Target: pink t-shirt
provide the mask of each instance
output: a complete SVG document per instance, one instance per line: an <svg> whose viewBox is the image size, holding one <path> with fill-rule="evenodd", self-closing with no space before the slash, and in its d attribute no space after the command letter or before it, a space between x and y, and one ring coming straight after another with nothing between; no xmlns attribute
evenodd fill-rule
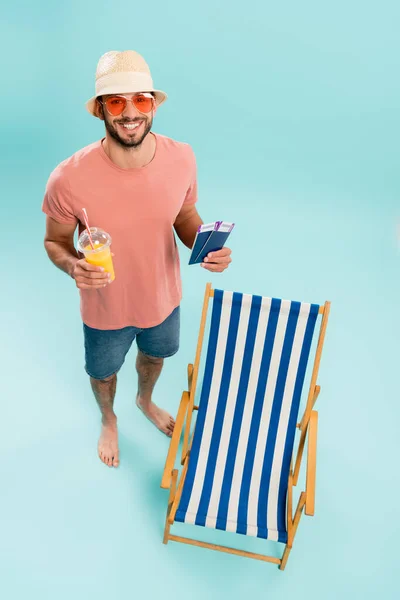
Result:
<svg viewBox="0 0 400 600"><path fill-rule="evenodd" d="M106 287L96 290L80 290L81 300L81 314L84 323L93 328L105 330L134 326L145 329L162 323L179 304L182 296L179 258L173 227L176 218L184 204L195 204L197 197L196 164L194 154L190 146L156 134L156 152L152 161L143 168L123 169L115 165L106 154L100 141L79 151L59 165L51 174L47 186L42 209L48 215L60 223L77 224L80 233L84 229L82 207L86 208L91 226L102 228L111 235L115 280Z"/></svg>

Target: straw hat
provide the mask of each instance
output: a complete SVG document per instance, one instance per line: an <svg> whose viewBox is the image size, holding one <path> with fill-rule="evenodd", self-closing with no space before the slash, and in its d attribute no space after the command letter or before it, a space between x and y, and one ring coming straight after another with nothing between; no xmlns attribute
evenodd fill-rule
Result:
<svg viewBox="0 0 400 600"><path fill-rule="evenodd" d="M108 94L117 94L141 92L154 92L157 106L161 105L167 98L167 94L160 90L155 90L149 67L143 57L135 51L129 50L121 52L113 51L108 52L101 57L98 63L96 72L95 95L86 104L86 108L93 116L97 116L95 109L97 97Z"/></svg>

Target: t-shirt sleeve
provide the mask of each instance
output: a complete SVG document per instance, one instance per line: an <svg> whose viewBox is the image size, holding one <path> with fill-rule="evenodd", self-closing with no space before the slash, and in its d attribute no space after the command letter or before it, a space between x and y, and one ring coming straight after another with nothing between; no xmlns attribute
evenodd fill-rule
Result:
<svg viewBox="0 0 400 600"><path fill-rule="evenodd" d="M71 200L71 196L66 178L59 165L51 174L47 183L45 194L42 206L42 211L49 216L58 222L64 224L77 224L78 220L74 213Z"/></svg>
<svg viewBox="0 0 400 600"><path fill-rule="evenodd" d="M189 205L197 203L198 196L197 173L197 168L195 156L192 148L188 145L189 151L189 167L191 175L190 182L188 189L185 196L184 205Z"/></svg>

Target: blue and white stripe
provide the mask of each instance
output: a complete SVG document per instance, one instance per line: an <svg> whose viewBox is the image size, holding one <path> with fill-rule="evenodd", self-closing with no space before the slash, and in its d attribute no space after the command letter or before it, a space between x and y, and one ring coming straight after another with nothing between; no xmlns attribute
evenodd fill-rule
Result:
<svg viewBox="0 0 400 600"><path fill-rule="evenodd" d="M286 500L289 471L300 399L314 330L319 309L318 305L273 299L215 290L207 355L199 409L188 469L176 520L283 542L287 542L286 515Z"/></svg>

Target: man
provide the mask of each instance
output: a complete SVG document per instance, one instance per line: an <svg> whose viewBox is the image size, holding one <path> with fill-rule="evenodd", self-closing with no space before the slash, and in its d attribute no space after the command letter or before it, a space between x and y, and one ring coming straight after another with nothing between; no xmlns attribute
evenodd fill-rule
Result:
<svg viewBox="0 0 400 600"><path fill-rule="evenodd" d="M152 392L162 369L164 359L176 353L179 345L179 309L181 294L179 259L174 232L188 248L192 247L198 227L202 222L195 205L197 200L197 182L195 158L190 146L151 132L154 113L167 97L164 92L154 89L149 67L141 56L133 51L107 52L99 61L96 74L96 94L86 105L89 112L104 121L106 131L104 139L81 150L63 162L52 172L47 185L43 206L46 217L45 248L52 262L72 277L80 291L85 346L86 368L102 417L102 427L98 447L99 456L106 465L117 467L119 463L117 420L113 407L118 373L135 338L138 349L136 366L138 374L137 406L165 435L172 436L174 419L152 401ZM101 267L91 265L75 250L73 238L77 226L80 234L85 228L82 207L87 209L91 225L102 228L111 235L116 278L112 283ZM230 250L225 248L208 256L202 266L210 271L221 272L231 263Z"/></svg>

